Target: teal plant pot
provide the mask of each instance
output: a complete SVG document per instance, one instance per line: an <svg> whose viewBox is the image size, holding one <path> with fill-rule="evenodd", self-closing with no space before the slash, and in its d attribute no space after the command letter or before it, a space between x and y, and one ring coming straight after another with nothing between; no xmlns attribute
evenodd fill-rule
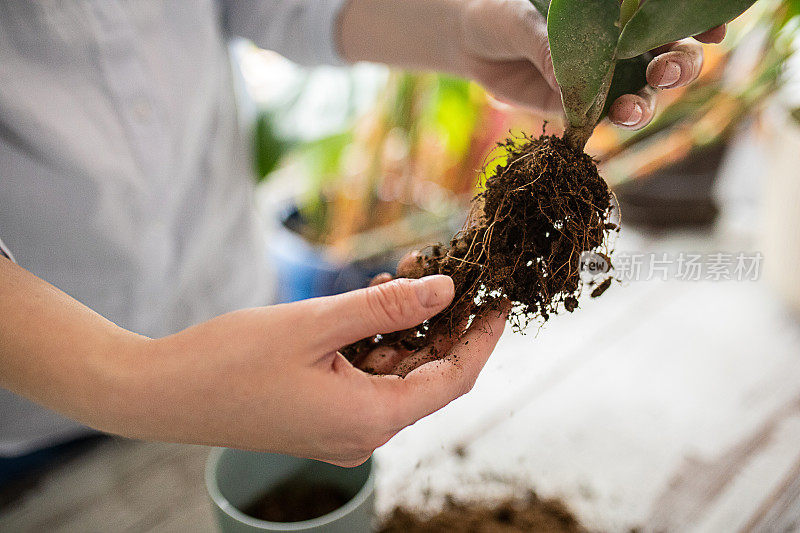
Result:
<svg viewBox="0 0 800 533"><path fill-rule="evenodd" d="M372 459L355 468L344 468L317 461L278 454L259 453L231 449L217 448L210 453L206 469L206 484L220 530L225 533L280 532L337 533L368 533L373 531L374 509L374 475ZM353 496L346 504L333 512L309 520L294 522L271 522L252 517L240 511L274 486L295 475L313 481L334 484Z"/></svg>

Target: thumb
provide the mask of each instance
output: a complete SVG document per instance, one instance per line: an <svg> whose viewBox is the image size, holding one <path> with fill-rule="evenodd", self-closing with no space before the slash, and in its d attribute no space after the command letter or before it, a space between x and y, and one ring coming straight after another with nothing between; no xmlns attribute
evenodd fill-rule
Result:
<svg viewBox="0 0 800 533"><path fill-rule="evenodd" d="M520 21L522 33L527 37L518 41L519 45L523 47L521 51L526 58L534 64L541 74L544 79L553 90L560 94L560 88L555 75L547 30L547 21L537 12L521 19ZM531 4L530 9L536 10Z"/></svg>
<svg viewBox="0 0 800 533"><path fill-rule="evenodd" d="M467 3L464 9L463 30L465 45L468 52L482 59L500 63L524 60L534 65L548 85L555 91L559 90L553 68L547 31L547 21L529 0L487 1L476 0Z"/></svg>
<svg viewBox="0 0 800 533"><path fill-rule="evenodd" d="M510 44L522 58L526 59L535 66L549 86L557 92L561 91L555 76L547 30L547 21L533 5L530 1L525 0L521 2L507 2L506 5L513 10L509 15L513 23L507 32Z"/></svg>
<svg viewBox="0 0 800 533"><path fill-rule="evenodd" d="M371 287L333 296L308 300L295 305L307 307L309 312L303 314L304 318L313 322L311 329L321 332L312 341L316 352L336 350L353 342L378 334L384 334L410 328L420 324L446 308L454 298L454 284L449 276L435 275L416 279L397 279Z"/></svg>

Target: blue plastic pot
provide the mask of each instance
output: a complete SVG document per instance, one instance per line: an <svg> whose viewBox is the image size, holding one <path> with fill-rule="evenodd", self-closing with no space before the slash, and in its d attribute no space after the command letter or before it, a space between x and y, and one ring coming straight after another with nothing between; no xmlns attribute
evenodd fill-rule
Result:
<svg viewBox="0 0 800 533"><path fill-rule="evenodd" d="M365 287L374 276L383 272L394 272L397 258L386 258L376 261L353 263L334 263L327 259L323 247L310 243L299 234L288 227L287 222L297 223L299 216L296 207L291 206L280 215L276 230L270 237L267 247L267 252L276 272L276 303L284 303L316 297L332 295Z"/></svg>

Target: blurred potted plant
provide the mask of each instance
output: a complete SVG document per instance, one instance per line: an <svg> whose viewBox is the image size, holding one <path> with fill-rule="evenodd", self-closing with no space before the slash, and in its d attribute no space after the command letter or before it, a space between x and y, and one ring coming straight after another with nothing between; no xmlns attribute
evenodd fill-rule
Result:
<svg viewBox="0 0 800 533"><path fill-rule="evenodd" d="M362 287L377 273L393 269L400 256L413 246L445 238L461 224L483 160L509 124L509 114L493 101L476 85L460 79L442 75L393 72L372 107L356 119L351 127L311 141L297 144L285 160L293 173L305 177L306 188L279 209L279 223L269 242L269 251L278 274L278 301L287 301L335 293ZM279 146L269 126L259 126L256 143L260 147ZM267 155L260 159L259 173L275 168L270 150L263 150Z"/></svg>

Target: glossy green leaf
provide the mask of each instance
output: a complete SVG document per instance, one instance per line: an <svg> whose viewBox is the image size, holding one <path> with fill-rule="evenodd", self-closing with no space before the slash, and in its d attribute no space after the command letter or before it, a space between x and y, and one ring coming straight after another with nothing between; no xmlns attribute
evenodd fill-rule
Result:
<svg viewBox="0 0 800 533"><path fill-rule="evenodd" d="M627 23L633 16L638 9L640 4L640 0L622 0L621 4L620 13L620 27L624 27Z"/></svg>
<svg viewBox="0 0 800 533"><path fill-rule="evenodd" d="M717 26L731 21L749 8L756 0L646 0L623 29L618 46L617 57L621 59L632 58L662 45L701 33Z"/></svg>
<svg viewBox="0 0 800 533"><path fill-rule="evenodd" d="M599 99L603 99L614 67L614 56L619 36L618 22L620 11L619 0L551 0L548 16L548 33L556 77L562 90L563 105L569 121L573 126L586 126L587 114Z"/></svg>

